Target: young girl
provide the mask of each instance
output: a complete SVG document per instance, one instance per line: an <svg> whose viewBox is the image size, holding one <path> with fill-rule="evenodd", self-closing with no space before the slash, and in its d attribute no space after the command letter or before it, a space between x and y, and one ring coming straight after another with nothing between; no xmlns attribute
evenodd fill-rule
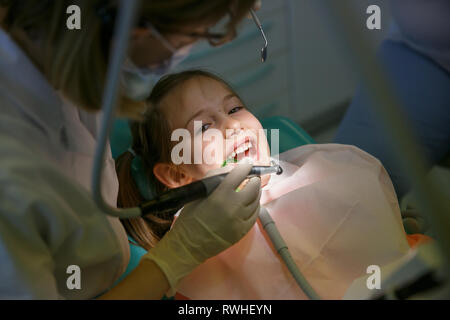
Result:
<svg viewBox="0 0 450 320"><path fill-rule="evenodd" d="M270 212L302 273L322 298L341 299L352 280L364 274L370 265L384 265L404 256L409 250L408 241L401 222L400 212L392 185L384 169L376 159L354 147L337 145L310 145L290 150L279 157L284 171L281 176L264 177L261 202ZM195 70L166 76L155 86L149 99L149 110L145 115L145 122L131 124L133 139L132 148L142 161L150 183L157 193L193 182L220 168L223 161L250 157L255 165L270 165L270 150L266 139L254 133L262 129L260 122L251 114L237 94L220 78L207 72ZM200 266L180 284L179 291L185 296L195 299L302 299L307 297L298 287L267 238L261 226L257 224L239 243ZM177 142L171 142L171 133L177 129L189 130L192 147L209 131L214 129L222 133L222 141L202 141L202 151L208 150L212 143L223 146L222 159L213 163L195 163L192 151L188 163L174 164L171 151ZM172 224L172 215L165 214L123 221L128 233L139 245L148 250L159 240ZM132 152L127 152L118 159L117 166L120 184L118 206L127 207L139 205L143 200L131 176ZM195 126L195 121L201 121L201 127ZM233 143L223 143L231 139Z"/></svg>
<svg viewBox="0 0 450 320"><path fill-rule="evenodd" d="M171 150L179 142L171 142L171 133L177 129L187 129L190 133L192 147L202 139L202 134L212 128L222 130L225 136L227 129L231 140L236 142L241 135L250 131L256 132L262 128L260 122L246 109L238 95L222 79L208 72L197 70L192 70L163 77L155 86L148 100L149 110L146 114L143 122L135 122L130 125L133 138L132 149L140 158L144 165L146 176L155 192L159 194L169 189L181 186L203 178L207 172L219 168L223 162L212 164L195 164L193 151L191 162L178 165L173 165L171 157ZM145 222L142 218L124 220L123 223L131 237L136 240L139 245L148 250L153 246L170 227L173 215L150 216ZM126 208L136 206L144 201L131 175L132 153L126 152L117 159L116 164L119 180L118 206ZM255 165L270 165L270 156L268 144L266 139L257 139L254 134L249 137L253 142L252 149L245 152L254 154L253 161ZM202 121L201 132L194 132L194 121ZM223 150L224 160L234 151ZM203 141L202 146L203 150L207 149L211 142ZM224 148L228 147L223 143Z"/></svg>

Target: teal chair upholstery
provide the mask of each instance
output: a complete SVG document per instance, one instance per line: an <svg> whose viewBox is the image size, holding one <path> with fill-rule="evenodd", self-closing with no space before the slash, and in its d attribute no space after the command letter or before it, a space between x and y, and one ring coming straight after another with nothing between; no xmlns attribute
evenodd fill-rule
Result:
<svg viewBox="0 0 450 320"><path fill-rule="evenodd" d="M119 118L114 121L112 131L110 137L110 141L112 156L115 160L123 153L128 150L131 146L132 141L132 137L128 122L126 119Z"/></svg>
<svg viewBox="0 0 450 320"><path fill-rule="evenodd" d="M279 129L279 152L281 153L299 146L315 143L313 139L297 124L288 118L276 116L261 121L263 128L268 130L275 129ZM112 154L115 159L128 149L131 145L132 139L127 120L119 119L114 122L113 132L110 137L111 148ZM153 194L143 178L142 170L142 164L138 158L134 159L132 167L132 175L144 198L151 199ZM118 281L122 279L138 265L141 258L146 252L143 248L136 245L132 239L130 239L130 259L129 264L125 272ZM271 134L268 134L269 145L270 144Z"/></svg>
<svg viewBox="0 0 450 320"><path fill-rule="evenodd" d="M267 138L270 146L271 144L271 134L269 134L271 129L279 129L279 153L282 153L286 151L303 145L315 143L312 137L297 124L289 118L278 116L273 117L267 118L262 120L261 123L264 129L267 129Z"/></svg>

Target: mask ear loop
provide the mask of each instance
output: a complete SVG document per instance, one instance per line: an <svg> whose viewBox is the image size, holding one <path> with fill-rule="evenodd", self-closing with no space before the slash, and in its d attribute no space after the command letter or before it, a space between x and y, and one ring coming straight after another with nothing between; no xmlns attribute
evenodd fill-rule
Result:
<svg viewBox="0 0 450 320"><path fill-rule="evenodd" d="M167 49L173 54L175 54L177 50L159 31L150 23L148 22L146 22L146 26L152 33L165 47Z"/></svg>

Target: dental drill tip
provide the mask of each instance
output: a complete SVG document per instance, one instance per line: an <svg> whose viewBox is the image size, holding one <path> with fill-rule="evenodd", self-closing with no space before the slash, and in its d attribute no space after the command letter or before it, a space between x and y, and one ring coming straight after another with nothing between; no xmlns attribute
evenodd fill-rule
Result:
<svg viewBox="0 0 450 320"><path fill-rule="evenodd" d="M267 60L267 50L268 49L264 48L262 49L261 50L261 59L263 63Z"/></svg>
<svg viewBox="0 0 450 320"><path fill-rule="evenodd" d="M280 175L283 173L283 170L281 166L279 164L277 167L277 173L275 174Z"/></svg>

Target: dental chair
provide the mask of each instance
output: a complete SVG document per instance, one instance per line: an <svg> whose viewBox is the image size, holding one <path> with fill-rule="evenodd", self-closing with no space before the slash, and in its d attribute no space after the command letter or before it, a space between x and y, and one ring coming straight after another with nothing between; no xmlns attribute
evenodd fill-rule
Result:
<svg viewBox="0 0 450 320"><path fill-rule="evenodd" d="M288 118L279 116L274 116L261 121L263 128L268 130L275 129L279 129L279 152L282 153L286 151L303 145L315 143L311 136L297 124ZM126 152L131 145L132 139L127 120L119 119L115 121L110 140L112 155L115 160L123 153ZM133 160L132 167L132 175L142 195L146 199L153 199L153 192L146 181L142 164L138 156ZM129 236L130 244L130 260L126 270L117 282L119 282L131 272L138 265L141 258L147 251L139 246ZM271 143L271 135L269 133L268 137L269 146Z"/></svg>

